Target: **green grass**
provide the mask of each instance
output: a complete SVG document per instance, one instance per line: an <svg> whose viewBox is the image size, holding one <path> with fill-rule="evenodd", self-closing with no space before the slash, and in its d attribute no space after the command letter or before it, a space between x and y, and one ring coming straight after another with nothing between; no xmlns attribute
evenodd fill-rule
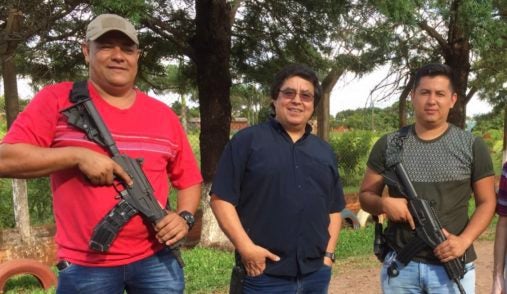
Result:
<svg viewBox="0 0 507 294"><path fill-rule="evenodd" d="M348 228L342 229L340 234L339 241L336 251L337 259L342 259L344 258L372 254L373 247L374 225L369 224L364 228L355 230Z"/></svg>
<svg viewBox="0 0 507 294"><path fill-rule="evenodd" d="M183 251L183 257L186 264L185 269L186 293L226 293L228 286L231 272L234 262L233 252L213 249L197 247L190 250Z"/></svg>
<svg viewBox="0 0 507 294"><path fill-rule="evenodd" d="M42 289L38 281L34 276L28 275L19 275L9 279L6 283L4 289L3 293L8 294L18 294L22 293L41 294L53 294L57 292L54 288L47 290Z"/></svg>
<svg viewBox="0 0 507 294"><path fill-rule="evenodd" d="M339 242L335 252L337 257L334 267L334 273L339 275L341 273L351 268L369 268L381 265L373 254L374 225L370 223L363 228L356 230L349 228L345 228L341 230Z"/></svg>

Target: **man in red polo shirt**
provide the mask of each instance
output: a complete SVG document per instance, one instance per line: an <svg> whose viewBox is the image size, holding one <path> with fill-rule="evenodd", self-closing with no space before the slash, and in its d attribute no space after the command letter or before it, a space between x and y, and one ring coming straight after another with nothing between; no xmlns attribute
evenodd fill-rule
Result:
<svg viewBox="0 0 507 294"><path fill-rule="evenodd" d="M89 242L95 227L120 200L113 184L115 176L128 184L132 183L131 177L109 156L104 148L86 138L82 131L69 125L66 116L60 112L72 105L68 97L73 83L65 82L47 86L38 93L23 112L19 115L0 145L0 177L30 178L50 175L53 197L60 272L57 293L124 293L182 293L184 288L183 272L172 251L166 245L172 245L187 235L192 225L192 216L199 203L202 178L185 134L175 113L167 106L143 93L134 87L140 53L137 32L130 22L118 15L104 14L97 17L88 25L85 42L82 46L82 51L89 70L88 88L91 100L110 131L121 153L143 160L142 168L153 188L155 196L161 207L165 207L169 193L169 181L178 190L177 213L170 212L154 226L137 214L125 223L106 252L99 252L89 248Z"/></svg>

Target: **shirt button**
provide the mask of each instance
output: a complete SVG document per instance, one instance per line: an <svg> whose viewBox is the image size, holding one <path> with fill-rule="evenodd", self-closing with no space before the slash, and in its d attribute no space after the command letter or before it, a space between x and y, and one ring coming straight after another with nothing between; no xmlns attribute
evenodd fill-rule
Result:
<svg viewBox="0 0 507 294"><path fill-rule="evenodd" d="M300 185L298 185L298 187L300 190L302 186Z"/></svg>
<svg viewBox="0 0 507 294"><path fill-rule="evenodd" d="M294 167L297 169L300 167L297 165Z"/></svg>

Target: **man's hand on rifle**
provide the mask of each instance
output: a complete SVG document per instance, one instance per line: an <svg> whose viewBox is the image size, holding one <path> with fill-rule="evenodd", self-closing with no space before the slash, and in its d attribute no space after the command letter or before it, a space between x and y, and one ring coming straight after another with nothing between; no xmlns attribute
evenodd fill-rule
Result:
<svg viewBox="0 0 507 294"><path fill-rule="evenodd" d="M381 201L382 209L381 209L391 221L396 222L407 222L414 231L415 228L415 223L413 218L408 208L408 201L404 198L382 197Z"/></svg>
<svg viewBox="0 0 507 294"><path fill-rule="evenodd" d="M471 246L471 242L466 240L459 236L449 233L446 229L442 229L443 234L447 239L436 247L433 251L436 257L440 259L444 263L457 258L462 257L468 247Z"/></svg>
<svg viewBox="0 0 507 294"><path fill-rule="evenodd" d="M156 223L155 228L156 233L157 231L156 237L159 242L164 244L170 246L175 244L182 239L188 234L189 228L185 220L175 212L170 211L167 215Z"/></svg>
<svg viewBox="0 0 507 294"><path fill-rule="evenodd" d="M77 160L77 166L79 169L92 184L98 186L113 185L116 176L130 186L134 182L121 166L114 161L109 156L83 148L76 148L75 156Z"/></svg>

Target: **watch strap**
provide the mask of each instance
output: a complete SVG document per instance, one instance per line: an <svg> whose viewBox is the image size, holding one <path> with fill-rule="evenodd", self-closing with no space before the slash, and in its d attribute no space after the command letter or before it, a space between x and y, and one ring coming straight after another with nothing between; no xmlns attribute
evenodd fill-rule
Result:
<svg viewBox="0 0 507 294"><path fill-rule="evenodd" d="M335 262L335 253L333 252L325 252L324 257L326 257L330 258L333 263Z"/></svg>

